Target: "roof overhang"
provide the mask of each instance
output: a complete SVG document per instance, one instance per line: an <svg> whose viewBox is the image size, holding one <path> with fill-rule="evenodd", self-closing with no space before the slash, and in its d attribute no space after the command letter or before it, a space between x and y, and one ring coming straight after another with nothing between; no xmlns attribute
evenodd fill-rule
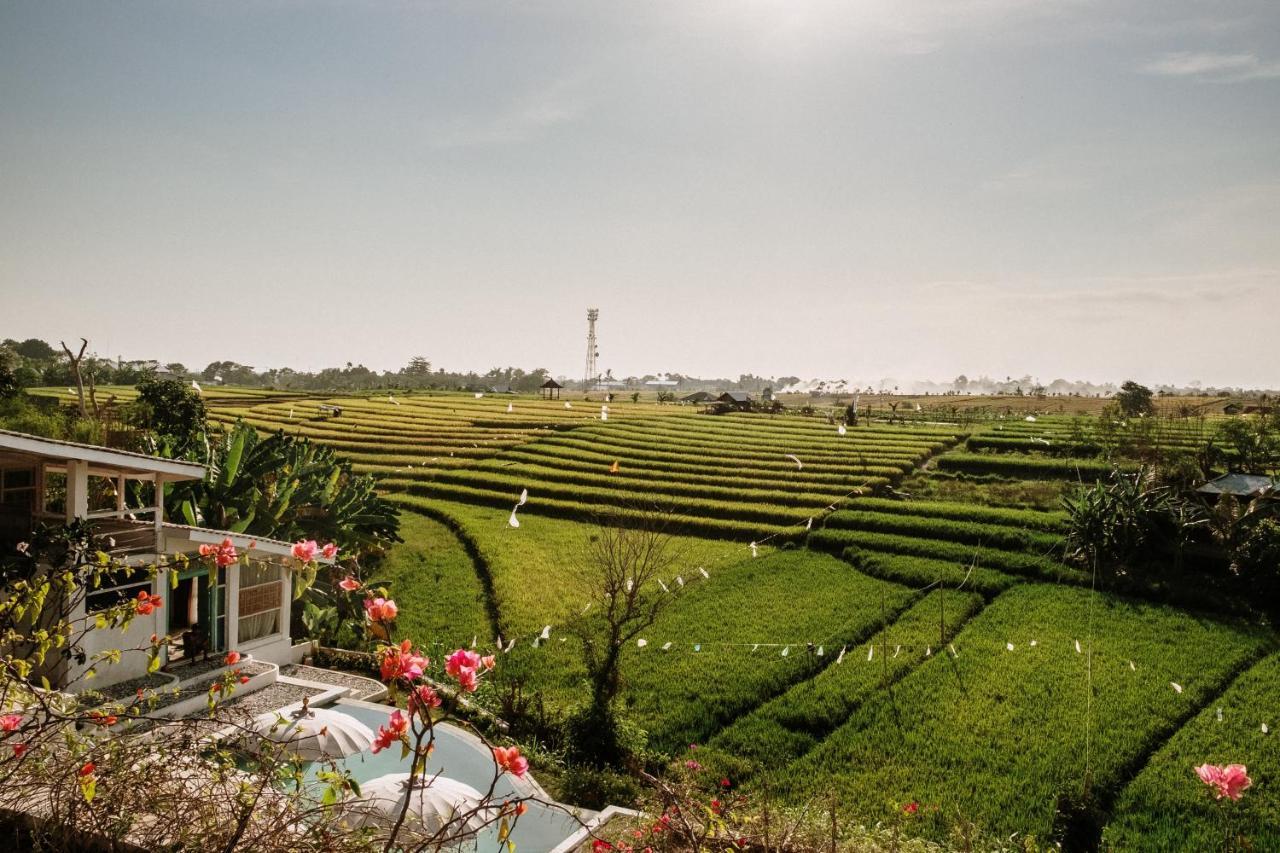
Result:
<svg viewBox="0 0 1280 853"><path fill-rule="evenodd" d="M225 539L229 539L239 552L250 551L271 556L292 557L292 543L251 535L171 523L166 522L163 527L167 533L184 536L190 541L196 544L221 544ZM325 558L317 552L315 559L318 563L330 565L336 562L331 558Z"/></svg>
<svg viewBox="0 0 1280 853"><path fill-rule="evenodd" d="M45 438L0 429L0 456L16 455L38 461L55 463L88 462L91 474L109 476L122 474L132 477L154 478L163 482L203 479L207 471L204 465L91 445Z"/></svg>

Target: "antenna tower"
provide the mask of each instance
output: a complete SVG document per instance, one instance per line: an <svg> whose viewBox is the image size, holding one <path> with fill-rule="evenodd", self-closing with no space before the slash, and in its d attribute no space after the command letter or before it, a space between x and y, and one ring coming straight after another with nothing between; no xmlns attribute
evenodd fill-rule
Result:
<svg viewBox="0 0 1280 853"><path fill-rule="evenodd" d="M584 390L588 391L594 388L598 380L597 358L599 354L597 344L596 325L599 315L599 310L595 308L590 308L587 313L588 324L587 351L584 378Z"/></svg>

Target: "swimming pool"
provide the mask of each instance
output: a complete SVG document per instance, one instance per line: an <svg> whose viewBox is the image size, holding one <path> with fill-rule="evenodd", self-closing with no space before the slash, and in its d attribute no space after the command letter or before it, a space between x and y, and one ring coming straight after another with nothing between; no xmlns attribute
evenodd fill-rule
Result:
<svg viewBox="0 0 1280 853"><path fill-rule="evenodd" d="M478 738L454 726L442 725L436 727L435 749L427 765L427 774L441 773L482 791L488 790L493 774L492 754ZM511 837L519 853L547 853L579 829L580 823L562 810L529 801L527 813L520 817ZM336 764L348 770L356 781L363 783L387 774L408 772L411 759L401 759L401 749L394 747L376 754L364 752L339 760ZM344 699L326 707L349 714L374 730L387 723L392 707ZM533 782L502 774L494 788L496 798L537 796L542 799L549 799ZM505 850L505 844L498 841L498 829L496 825L481 833L466 846L481 850ZM578 809L580 819L585 822L595 813ZM321 769L321 765L313 765L315 770Z"/></svg>

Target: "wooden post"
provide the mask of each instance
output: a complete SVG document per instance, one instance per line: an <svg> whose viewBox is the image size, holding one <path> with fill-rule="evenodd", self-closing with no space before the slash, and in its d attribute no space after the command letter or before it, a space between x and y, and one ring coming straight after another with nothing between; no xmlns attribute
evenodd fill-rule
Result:
<svg viewBox="0 0 1280 853"><path fill-rule="evenodd" d="M940 576L938 592L939 593L940 615L940 636L939 643L941 649L946 644L945 624L945 590L941 582Z"/></svg>

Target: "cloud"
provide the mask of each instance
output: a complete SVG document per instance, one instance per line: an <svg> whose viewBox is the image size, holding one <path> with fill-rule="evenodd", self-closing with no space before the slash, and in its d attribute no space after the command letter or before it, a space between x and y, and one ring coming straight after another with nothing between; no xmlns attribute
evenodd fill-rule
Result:
<svg viewBox="0 0 1280 853"><path fill-rule="evenodd" d="M514 101L491 114L460 116L430 129L431 143L435 148L459 148L497 146L516 144L532 140L554 127L575 121L586 112L587 102L572 81L560 80Z"/></svg>
<svg viewBox="0 0 1280 853"><path fill-rule="evenodd" d="M1231 83L1280 78L1280 61L1263 60L1253 53L1180 52L1166 53L1143 65L1140 70L1144 73L1158 76L1190 78L1207 82Z"/></svg>

